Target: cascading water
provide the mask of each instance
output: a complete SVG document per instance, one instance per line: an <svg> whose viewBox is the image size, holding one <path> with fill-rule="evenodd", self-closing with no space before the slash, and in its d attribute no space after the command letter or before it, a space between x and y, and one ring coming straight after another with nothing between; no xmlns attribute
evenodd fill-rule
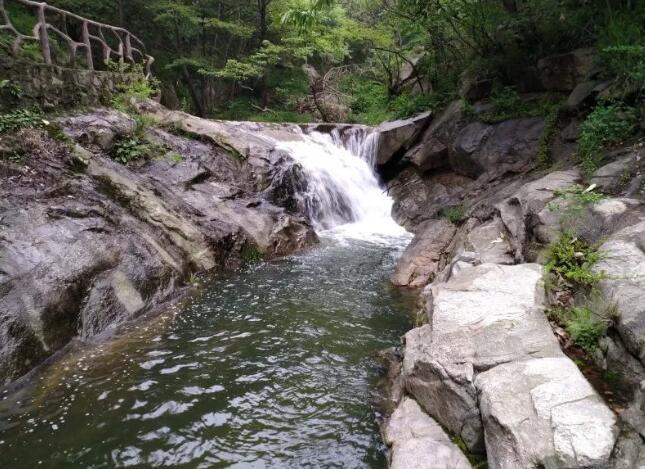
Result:
<svg viewBox="0 0 645 469"><path fill-rule="evenodd" d="M277 142L278 149L285 151L301 166L307 181L307 190L302 196L316 231L352 238L357 238L377 241L405 235L405 230L395 223L391 217L391 213L393 201L380 186L375 169L375 157L379 135L357 127L343 137L336 131L330 135L316 132L309 134L301 134L298 140Z"/></svg>

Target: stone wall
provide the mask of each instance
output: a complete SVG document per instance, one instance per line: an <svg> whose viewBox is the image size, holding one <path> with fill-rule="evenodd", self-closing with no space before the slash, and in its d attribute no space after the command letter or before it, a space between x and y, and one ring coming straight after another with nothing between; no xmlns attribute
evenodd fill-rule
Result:
<svg viewBox="0 0 645 469"><path fill-rule="evenodd" d="M19 100L21 105L37 105L46 110L52 110L77 106L90 106L104 104L110 100L118 85L130 83L142 77L132 74L121 74L104 71L95 71L65 68L60 66L40 64L0 54L0 81L9 80L11 84L17 85L22 92L19 98L9 91L0 89L0 112L6 112L16 108Z"/></svg>

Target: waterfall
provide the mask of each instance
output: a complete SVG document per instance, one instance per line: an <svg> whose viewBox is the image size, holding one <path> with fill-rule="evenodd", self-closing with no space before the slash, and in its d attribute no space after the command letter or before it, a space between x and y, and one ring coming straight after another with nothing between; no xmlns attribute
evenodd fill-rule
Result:
<svg viewBox="0 0 645 469"><path fill-rule="evenodd" d="M301 166L307 182L306 193L302 194L308 214L317 232L340 236L377 241L389 237L400 237L406 233L404 229L395 223L391 216L393 201L380 186L374 163L377 146L378 136L368 129L350 129L343 137L337 132L326 134L315 132L308 134L301 134L298 140L277 142L277 147L287 152Z"/></svg>

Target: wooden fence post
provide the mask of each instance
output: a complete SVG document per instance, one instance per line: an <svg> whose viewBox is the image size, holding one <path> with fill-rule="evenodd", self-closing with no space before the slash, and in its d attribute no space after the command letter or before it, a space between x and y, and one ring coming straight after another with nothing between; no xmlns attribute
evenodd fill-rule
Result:
<svg viewBox="0 0 645 469"><path fill-rule="evenodd" d="M46 64L51 65L52 63L50 46L45 13L45 3L41 3L38 8L38 27L40 43L41 47L41 51Z"/></svg>
<svg viewBox="0 0 645 469"><path fill-rule="evenodd" d="M87 21L84 21L82 27L82 40L85 45L86 55L86 60L87 66L89 70L94 70L93 57L90 39L88 25Z"/></svg>

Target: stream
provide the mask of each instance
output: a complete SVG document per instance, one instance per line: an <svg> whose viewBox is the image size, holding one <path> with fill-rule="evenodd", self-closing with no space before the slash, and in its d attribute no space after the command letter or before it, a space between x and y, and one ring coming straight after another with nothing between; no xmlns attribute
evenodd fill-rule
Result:
<svg viewBox="0 0 645 469"><path fill-rule="evenodd" d="M322 243L313 249L277 261L249 265L213 279L205 279L196 295L151 323L138 324L114 340L67 355L17 393L0 395L0 468L135 467L328 467L369 468L386 467L385 451L378 434L375 400L380 372L376 352L396 344L409 328L414 298L390 286L388 279L410 236L390 219L391 201L382 191L367 159L339 146L330 137L319 135L301 142L283 144L302 165L311 183L304 197L310 205Z"/></svg>

